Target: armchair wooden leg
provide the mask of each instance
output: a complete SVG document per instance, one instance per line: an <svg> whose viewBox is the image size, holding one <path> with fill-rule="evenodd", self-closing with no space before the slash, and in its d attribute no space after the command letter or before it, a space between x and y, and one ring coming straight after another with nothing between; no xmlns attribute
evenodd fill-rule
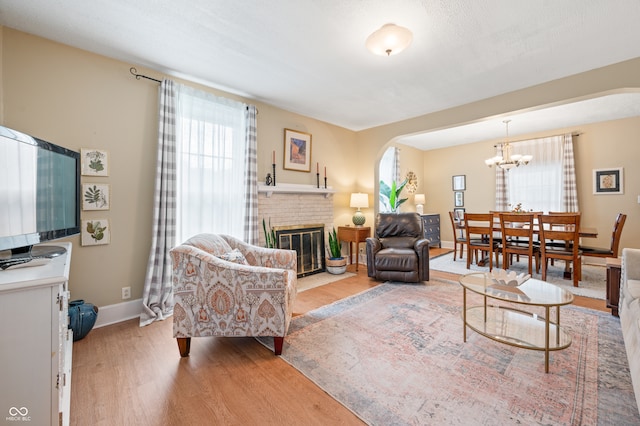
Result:
<svg viewBox="0 0 640 426"><path fill-rule="evenodd" d="M282 351L283 344L284 338L283 336L274 336L274 351L275 355L281 355Z"/></svg>
<svg viewBox="0 0 640 426"><path fill-rule="evenodd" d="M177 338L177 342L179 349L179 350L181 357L185 357L189 356L191 339L192 338L189 337L185 338Z"/></svg>

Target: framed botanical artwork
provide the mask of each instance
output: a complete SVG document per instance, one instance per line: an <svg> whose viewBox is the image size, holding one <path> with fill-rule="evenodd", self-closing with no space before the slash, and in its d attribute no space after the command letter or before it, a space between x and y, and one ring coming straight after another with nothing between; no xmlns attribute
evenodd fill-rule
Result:
<svg viewBox="0 0 640 426"><path fill-rule="evenodd" d="M110 243L110 228L108 219L92 219L90 220L82 220L81 241L82 246L106 245Z"/></svg>
<svg viewBox="0 0 640 426"><path fill-rule="evenodd" d="M464 191L466 188L466 175L457 175L452 177L452 189L455 191Z"/></svg>
<svg viewBox="0 0 640 426"><path fill-rule="evenodd" d="M311 149L312 135L308 133L305 133L289 129L285 129L284 144L284 162L283 169L306 172L310 172L311 166Z"/></svg>
<svg viewBox="0 0 640 426"><path fill-rule="evenodd" d="M464 219L465 208L454 208L454 220L459 221L463 221Z"/></svg>
<svg viewBox="0 0 640 426"><path fill-rule="evenodd" d="M110 210L110 184L89 183L89 184L82 184L82 204L83 210Z"/></svg>
<svg viewBox="0 0 640 426"><path fill-rule="evenodd" d="M623 168L612 168L608 169L593 169L593 194L623 194Z"/></svg>
<svg viewBox="0 0 640 426"><path fill-rule="evenodd" d="M455 191L457 192L454 192L454 206L457 207L463 207L464 205L464 192L459 191Z"/></svg>
<svg viewBox="0 0 640 426"><path fill-rule="evenodd" d="M108 176L109 170L108 152L104 150L83 148L81 150L81 174L87 176Z"/></svg>

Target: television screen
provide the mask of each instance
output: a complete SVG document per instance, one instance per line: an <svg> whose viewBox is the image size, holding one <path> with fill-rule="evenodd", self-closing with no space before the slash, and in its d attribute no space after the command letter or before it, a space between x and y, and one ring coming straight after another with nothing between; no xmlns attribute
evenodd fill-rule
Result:
<svg viewBox="0 0 640 426"><path fill-rule="evenodd" d="M28 256L36 253L31 251L32 245L80 233L80 158L79 153L8 128L0 126L0 250L11 250L14 257L21 255ZM44 248L39 255L46 255Z"/></svg>

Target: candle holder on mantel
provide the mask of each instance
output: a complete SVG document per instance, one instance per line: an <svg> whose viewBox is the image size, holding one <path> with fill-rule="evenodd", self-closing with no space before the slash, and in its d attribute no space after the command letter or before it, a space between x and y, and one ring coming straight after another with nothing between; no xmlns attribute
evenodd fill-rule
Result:
<svg viewBox="0 0 640 426"><path fill-rule="evenodd" d="M318 190L320 188L319 183L320 182L319 177L320 176L319 172L316 174L317 178L317 186Z"/></svg>
<svg viewBox="0 0 640 426"><path fill-rule="evenodd" d="M325 175L324 180L324 189L327 189L327 178Z"/></svg>
<svg viewBox="0 0 640 426"><path fill-rule="evenodd" d="M272 175L273 179L273 186L276 186L276 165L274 162L272 165L273 173Z"/></svg>

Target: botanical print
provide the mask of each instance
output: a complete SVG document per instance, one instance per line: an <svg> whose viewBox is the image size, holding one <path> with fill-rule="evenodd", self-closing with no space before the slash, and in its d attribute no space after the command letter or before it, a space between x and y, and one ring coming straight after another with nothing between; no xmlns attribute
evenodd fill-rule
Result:
<svg viewBox="0 0 640 426"><path fill-rule="evenodd" d="M82 171L82 175L99 176L108 176L108 156L107 151L95 149L81 149Z"/></svg>
<svg viewBox="0 0 640 426"><path fill-rule="evenodd" d="M96 220L84 220L82 224L82 230L81 241L83 246L94 245L102 245L110 243L110 231L107 219L98 219Z"/></svg>
<svg viewBox="0 0 640 426"><path fill-rule="evenodd" d="M108 184L83 184L83 210L107 210L110 208L109 197L110 197Z"/></svg>
<svg viewBox="0 0 640 426"><path fill-rule="evenodd" d="M597 169L593 170L593 194L623 194L623 168L613 168L611 169Z"/></svg>

